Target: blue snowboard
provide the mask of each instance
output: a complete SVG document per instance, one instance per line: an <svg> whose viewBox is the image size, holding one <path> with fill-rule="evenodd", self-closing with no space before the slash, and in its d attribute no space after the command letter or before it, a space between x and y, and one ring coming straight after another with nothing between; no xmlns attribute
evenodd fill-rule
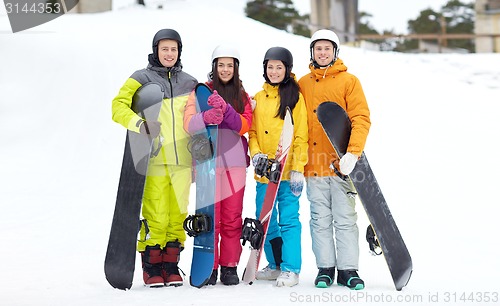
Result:
<svg viewBox="0 0 500 306"><path fill-rule="evenodd" d="M198 234L194 238L193 254L191 268L190 283L192 286L200 288L207 283L212 273L214 262L214 243L215 239L214 232L215 208L214 208L216 197L215 193L216 189L216 161L218 125L210 125L198 133L204 134L211 142L214 155L209 159L204 161L196 161L195 171L196 169L196 207L195 214L208 216L211 223L209 231ZM208 98L212 93L211 89L205 84L199 83L196 87L195 91L197 100L197 107L198 113L212 108L207 103Z"/></svg>

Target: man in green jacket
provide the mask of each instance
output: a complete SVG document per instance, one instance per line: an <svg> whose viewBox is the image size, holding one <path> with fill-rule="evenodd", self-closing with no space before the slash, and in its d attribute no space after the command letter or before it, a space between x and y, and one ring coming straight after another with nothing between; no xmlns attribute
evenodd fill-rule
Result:
<svg viewBox="0 0 500 306"><path fill-rule="evenodd" d="M112 102L112 119L131 131L148 135L153 138L161 137L164 143L157 156L151 158L147 173L143 196L141 232L137 248L141 254L145 286L180 286L184 283L178 269L179 255L186 237L182 224L187 215L191 177L192 158L187 148L189 137L183 127L184 108L188 97L198 83L194 77L182 71L181 59L182 43L179 33L172 29L162 29L154 36L152 45L153 53L148 56L149 66L145 69L136 71L126 81ZM148 83L155 83L161 85L164 95L158 120L148 120L147 123L131 109L132 99L137 90Z"/></svg>

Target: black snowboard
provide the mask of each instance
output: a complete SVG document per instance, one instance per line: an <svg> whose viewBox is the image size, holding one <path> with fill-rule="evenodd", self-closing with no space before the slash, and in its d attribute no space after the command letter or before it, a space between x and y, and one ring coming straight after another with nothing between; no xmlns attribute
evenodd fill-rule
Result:
<svg viewBox="0 0 500 306"><path fill-rule="evenodd" d="M399 292L408 282L412 272L412 261L408 250L400 233L366 157L363 151L360 158L350 176L367 214L369 220L374 229L390 271L396 288ZM350 138L351 128L351 123L344 109L336 103L332 102L323 102L317 109L317 115L319 120L339 157L342 157L346 152Z"/></svg>
<svg viewBox="0 0 500 306"><path fill-rule="evenodd" d="M116 201L104 267L106 279L115 288L125 290L131 288L134 274L136 253L137 237L140 226L140 215L142 204L142 200L147 170L153 144L158 142L147 136L131 131L127 132L122 165ZM140 88L133 97L132 109L143 118L147 120L157 120L163 99L163 94L161 86L155 83L148 83Z"/></svg>

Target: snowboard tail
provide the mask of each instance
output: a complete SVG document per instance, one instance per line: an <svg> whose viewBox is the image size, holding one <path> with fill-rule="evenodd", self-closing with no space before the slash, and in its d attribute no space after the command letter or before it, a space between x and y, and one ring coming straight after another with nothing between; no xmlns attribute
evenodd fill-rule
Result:
<svg viewBox="0 0 500 306"><path fill-rule="evenodd" d="M412 273L412 259L392 215L364 152L363 152L350 176L354 185L376 235L388 266L396 289L400 290L407 285ZM346 152L350 137L351 129L351 123L344 109L336 103L332 102L323 102L317 109L317 116L323 128L339 157L342 157Z"/></svg>
<svg viewBox="0 0 500 306"><path fill-rule="evenodd" d="M127 131L122 164L116 200L104 266L105 277L112 287L123 290L130 289L132 285L135 267L137 236L140 226L140 216L145 180L153 142L151 138L131 131ZM133 97L132 109L146 120L157 120L163 98L161 86L155 83L150 83L142 86Z"/></svg>

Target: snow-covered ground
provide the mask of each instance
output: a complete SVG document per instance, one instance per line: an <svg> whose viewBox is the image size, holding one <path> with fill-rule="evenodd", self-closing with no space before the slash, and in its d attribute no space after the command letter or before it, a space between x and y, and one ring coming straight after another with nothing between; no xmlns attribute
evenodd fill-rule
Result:
<svg viewBox="0 0 500 306"><path fill-rule="evenodd" d="M493 305L500 303L498 276L500 270L498 240L499 201L495 193L499 185L500 162L498 157L500 124L500 54L413 54L381 53L342 46L340 53L350 70L360 78L371 108L372 126L365 151L413 258L414 272L409 284L400 293L395 290L384 259L369 254L363 235L368 222L361 204L357 205L361 238L360 274L366 283L366 289L358 292L336 286L326 289L316 289L312 283L317 273L308 229L309 205L304 194L301 199L303 263L299 286L278 289L270 282L257 281L253 286L242 284L235 287L219 285L200 289L189 286L188 279L181 288L148 289L143 286L138 260L134 286L127 292L111 288L104 277L103 265L116 194L126 130L111 120L111 101L120 87L133 71L145 67L153 35L161 28L176 28L185 43L182 56L185 71L204 81L210 68L210 56L215 46L223 42L234 42L241 49L241 76L248 93L255 94L262 86L262 61L265 51L271 46L284 46L291 50L295 58L294 71L299 77L308 72L309 40L280 31L244 17L244 0L228 1L171 0L162 10L123 4L112 12L86 15L68 14L33 29L12 35L5 12L0 14L0 230L2 234L0 258L0 304L5 305L122 305L193 305L225 303L274 305L335 303L358 305L398 302L409 305L471 305L475 302ZM254 216L255 183L249 173L244 216ZM192 242L189 238L179 266L189 275ZM241 260L240 274L250 252L245 247ZM194 211L194 193L190 210Z"/></svg>

